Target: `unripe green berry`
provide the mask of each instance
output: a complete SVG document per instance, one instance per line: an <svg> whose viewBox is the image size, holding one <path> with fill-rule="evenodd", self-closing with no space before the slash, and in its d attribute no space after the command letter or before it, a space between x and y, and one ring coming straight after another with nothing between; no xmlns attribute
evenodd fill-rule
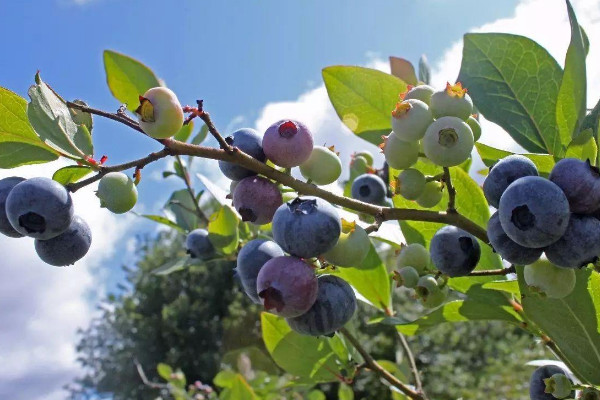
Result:
<svg viewBox="0 0 600 400"><path fill-rule="evenodd" d="M112 212L118 214L124 213L132 209L137 202L138 194L136 186L131 178L123 173L119 172L110 172L103 176L100 180L96 194L100 201L101 207L105 207Z"/></svg>
<svg viewBox="0 0 600 400"><path fill-rule="evenodd" d="M426 177L417 169L410 168L401 172L396 180L395 193L402 195L405 198L409 200L415 200L423 193L426 183Z"/></svg>
<svg viewBox="0 0 600 400"><path fill-rule="evenodd" d="M475 142L479 140L481 136L481 132L482 132L480 123L479 122L475 117L471 116L470 115L466 122L469 126L470 127L473 134L474 140Z"/></svg>
<svg viewBox="0 0 600 400"><path fill-rule="evenodd" d="M371 245L367 232L360 226L353 222L348 222L342 218L342 230L337 243L331 250L323 254L323 258L330 263L340 267L359 267L366 257L370 249Z"/></svg>
<svg viewBox="0 0 600 400"><path fill-rule="evenodd" d="M427 104L419 100L411 99L397 103L395 108L392 112L392 131L401 139L407 141L417 141L422 138L428 126L433 122L433 118Z"/></svg>
<svg viewBox="0 0 600 400"><path fill-rule="evenodd" d="M310 179L315 185L326 185L335 182L341 174L342 170L342 164L338 154L334 152L333 148L330 148L322 146L314 146L309 158L299 166L301 173L305 179Z"/></svg>
<svg viewBox="0 0 600 400"><path fill-rule="evenodd" d="M551 377L543 380L546 386L545 393L552 394L555 398L559 399L563 399L569 396L573 390L571 381L569 379L566 375L558 373L551 376Z"/></svg>
<svg viewBox="0 0 600 400"><path fill-rule="evenodd" d="M458 118L449 116L445 116L438 119L428 127L423 140L423 147L426 157L439 166L448 167L459 165L468 159L474 146L474 141L473 134L469 126L465 122Z"/></svg>
<svg viewBox="0 0 600 400"><path fill-rule="evenodd" d="M556 266L546 259L541 259L532 264L524 267L524 278L526 283L531 291L545 297L558 299L563 298L570 294L574 289L576 282L576 277L575 270L570 268L561 268Z"/></svg>
<svg viewBox="0 0 600 400"><path fill-rule="evenodd" d="M428 308L432 308L437 307L444 302L448 294L448 288L446 284L442 289L433 275L426 275L419 278L415 291L417 297L421 300L423 305Z"/></svg>
<svg viewBox="0 0 600 400"><path fill-rule="evenodd" d="M403 100L416 99L422 101L428 105L430 104L431 97L435 90L434 88L428 85L419 85L409 89L404 95Z"/></svg>
<svg viewBox="0 0 600 400"><path fill-rule="evenodd" d="M149 136L158 139L166 139L176 134L183 126L184 118L182 107L174 92L165 87L156 87L148 90L140 98L140 105L136 111L141 129Z"/></svg>
<svg viewBox="0 0 600 400"><path fill-rule="evenodd" d="M365 173L370 169L370 167L366 158L362 156L356 156L351 159L350 165L350 177L352 181L356 177Z"/></svg>
<svg viewBox="0 0 600 400"><path fill-rule="evenodd" d="M457 83L454 85L447 84L446 89L441 91L436 92L431 96L430 107L432 115L436 118L447 116L451 116L459 118L465 122L473 112L473 103L470 97L466 92L461 83Z"/></svg>
<svg viewBox="0 0 600 400"><path fill-rule="evenodd" d="M410 167L417 162L419 155L419 142L410 142L400 139L393 131L391 134L384 138L384 143L382 144L384 156L389 166L395 169L405 169Z"/></svg>
<svg viewBox="0 0 600 400"><path fill-rule="evenodd" d="M437 181L431 181L426 183L422 193L415 201L422 207L426 208L430 208L436 206L441 200L443 196L442 189L442 184Z"/></svg>
<svg viewBox="0 0 600 400"><path fill-rule="evenodd" d="M578 398L578 399L583 400L600 400L600 391L594 388L587 388L583 390L583 391Z"/></svg>
<svg viewBox="0 0 600 400"><path fill-rule="evenodd" d="M399 270L397 274L398 286L403 286L409 288L415 288L418 282L419 278L419 274L417 270L411 266L407 266Z"/></svg>
<svg viewBox="0 0 600 400"><path fill-rule="evenodd" d="M403 246L401 249L396 260L396 267L399 269L409 266L415 269L419 273L424 273L428 267L430 260L430 254L424 246L418 243L414 243Z"/></svg>
<svg viewBox="0 0 600 400"><path fill-rule="evenodd" d="M360 156L365 158L367 162L368 165L371 166L373 165L374 159L372 153L366 150L364 150L354 154L354 157L356 157Z"/></svg>

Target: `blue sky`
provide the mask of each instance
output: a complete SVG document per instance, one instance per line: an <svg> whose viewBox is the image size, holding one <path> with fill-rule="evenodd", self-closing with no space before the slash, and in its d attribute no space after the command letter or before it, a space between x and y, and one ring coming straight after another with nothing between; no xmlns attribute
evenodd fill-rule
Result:
<svg viewBox="0 0 600 400"><path fill-rule="evenodd" d="M201 97L221 131L244 125L263 129L279 117L298 118L317 128L320 141L332 134L348 144L342 153L347 157L350 144L360 143L339 122L328 101L321 82L321 68L333 64L372 65L383 69L388 55L402 56L416 62L422 53L428 54L436 85L455 78L460 62L460 37L469 30L500 31L524 34L539 40L562 64L568 28L563 0L519 0L486 1L468 0L371 1L320 0L286 1L196 1L48 0L31 2L0 0L0 85L25 96L36 71L67 99L81 98L94 107L115 111L119 105L105 85L101 51L111 49L133 56L152 68L178 95L182 103L192 104ZM74 350L76 327L85 326L95 306L88 299L100 296L120 279L119 264L131 260L127 251L135 234L156 228L133 217L117 217L99 208L91 190L75 194L76 209L92 224L94 241L90 255L72 269L53 269L37 261L29 239L0 239L0 254L6 255L0 270L0 373L0 398L53 400L65 397L59 389L77 373ZM113 122L95 118L94 139L97 156L108 154L110 164L131 160L158 149L157 144ZM137 210L157 214L171 190L182 187L178 181L156 178L164 163L145 169ZM600 36L598 0L575 0L574 5L593 43L588 59L590 71L600 71L600 57L592 39ZM485 124L483 141L501 147L510 146L501 130ZM0 176L52 174L47 166L0 172ZM590 98L595 101L600 85L600 73L590 79ZM207 174L217 175L213 164L197 162Z"/></svg>

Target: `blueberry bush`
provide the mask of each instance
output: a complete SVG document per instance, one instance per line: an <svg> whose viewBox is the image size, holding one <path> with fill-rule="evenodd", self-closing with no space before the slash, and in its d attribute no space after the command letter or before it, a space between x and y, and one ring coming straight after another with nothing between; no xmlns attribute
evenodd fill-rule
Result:
<svg viewBox="0 0 600 400"><path fill-rule="evenodd" d="M335 66L323 69L323 79L332 104L344 125L359 137L380 147L387 162L377 167L371 153L358 148L350 163L350 179L341 182L341 161L333 148L316 145L311 131L303 122L287 119L274 122L264 133L247 128L222 136L201 99L193 106L182 106L174 91L164 87L150 69L133 58L108 50L103 55L108 86L120 105L115 112L101 111L80 100L67 101L37 73L28 100L0 87L0 167L7 168L62 159L72 162L54 173L53 179L9 177L0 181L0 230L13 241L25 236L35 238L35 251L48 265L72 266L94 245L86 222L75 214L71 194L98 182L98 205L120 215L135 207L145 165L167 158L174 158L174 171L164 171L181 179L185 188L172 193L163 215L140 215L186 235L185 253L154 270L157 276L180 273L197 265L226 260L237 264L238 290L264 309L259 319L265 350L287 378L249 373L249 356L240 357L237 369L222 370L212 381L218 389L199 382L189 385L183 372L161 363L156 368L163 382L150 381L138 363L139 380L145 385L175 399L280 399L284 388L297 387L296 395L322 399L314 385L340 381L339 398L353 398L352 384L362 375L372 373L388 384L394 399L430 399L405 335L424 335L437 324L473 321L501 321L524 330L547 347L556 359L531 374L530 399L597 398L600 385L600 170L600 106L587 110L585 61L590 43L568 0L566 4L571 27L571 40L562 69L544 48L526 37L493 33L465 34L460 76L442 88L431 88L429 68L422 58L417 73L409 61L391 57L392 74L361 67ZM94 118L109 118L157 142L157 151L122 164L108 165L106 156L95 159L92 136ZM377 361L358 338L355 314L360 300L376 312L368 323L392 328L407 360L408 373L398 372L393 364ZM205 192L193 187L188 165L197 157L218 160L221 172L232 181L229 195L199 174ZM506 130L525 153L518 156L480 143L479 113ZM408 292L424 312L414 318L401 315L392 300L395 287ZM489 168L482 189L469 173L475 151ZM395 222L407 243L400 243L379 229ZM210 132L219 147L202 145ZM338 181L339 192L320 187ZM196 121L202 121L198 135L191 136ZM388 253L396 253L397 260L389 268ZM292 169L298 167L303 180L295 178Z"/></svg>

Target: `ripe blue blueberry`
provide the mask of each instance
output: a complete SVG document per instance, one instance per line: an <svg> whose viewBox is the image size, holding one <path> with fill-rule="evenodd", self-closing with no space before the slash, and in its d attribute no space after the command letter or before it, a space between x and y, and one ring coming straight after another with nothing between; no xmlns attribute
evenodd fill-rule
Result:
<svg viewBox="0 0 600 400"><path fill-rule="evenodd" d="M551 365L545 365L547 366L538 367L531 376L529 384L529 392L531 400L556 400L556 397L546 391L546 384L544 380L552 377L553 375L558 374L566 375L566 372L557 366ZM575 397L574 391L570 396Z"/></svg>
<svg viewBox="0 0 600 400"><path fill-rule="evenodd" d="M262 138L256 130L248 128L244 128L234 132L231 136L229 136L224 140L230 145L236 147L259 161L264 162L266 157L262 147ZM238 181L246 177L256 175L255 172L240 166L234 163L223 161L219 161L219 167L225 176L230 179Z"/></svg>
<svg viewBox="0 0 600 400"><path fill-rule="evenodd" d="M14 229L10 223L6 214L6 200L9 194L13 187L20 183L26 179L19 177L8 177L0 180L0 233L1 233L9 237L18 238L24 236Z"/></svg>
<svg viewBox="0 0 600 400"><path fill-rule="evenodd" d="M432 238L430 245L430 251L431 259L436 268L445 274L451 277L465 276L474 270L480 258L481 254L480 246L476 238L469 233L459 228L452 226L445 226L437 231Z"/></svg>
<svg viewBox="0 0 600 400"><path fill-rule="evenodd" d="M494 250L496 252L505 260L512 264L521 265L527 265L532 263L539 259L544 249L527 248L516 243L507 236L501 225L498 212L495 212L488 221L487 232L490 243Z"/></svg>
<svg viewBox="0 0 600 400"><path fill-rule="evenodd" d="M309 159L313 148L313 136L309 129L301 122L289 120L281 120L271 125L265 132L262 143L267 158L280 167L289 168L298 166Z"/></svg>
<svg viewBox="0 0 600 400"><path fill-rule="evenodd" d="M550 245L545 249L545 253L549 260L558 266L566 268L578 268L583 267L590 263L595 262L600 254L600 221L593 216L572 214L565 232L562 237Z"/></svg>
<svg viewBox="0 0 600 400"><path fill-rule="evenodd" d="M499 214L501 225L507 235L516 243L526 247L537 248L548 246L558 240L563 235L567 228L570 214L568 200L560 188L549 180L536 176L528 176L517 179L510 184L500 199Z"/></svg>
<svg viewBox="0 0 600 400"><path fill-rule="evenodd" d="M273 239L287 252L295 256L308 259L322 254L333 248L337 242L341 232L341 220L334 206L322 199L314 197L299 197L280 206L275 213L272 224Z"/></svg>
<svg viewBox="0 0 600 400"><path fill-rule="evenodd" d="M200 260L205 260L211 258L215 254L215 250L212 244L209 239L209 234L207 230L203 229L195 229L188 234L186 240L186 246L187 252L191 258L196 258Z"/></svg>
<svg viewBox="0 0 600 400"><path fill-rule="evenodd" d="M233 205L242 217L243 221L251 222L256 225L262 225L271 222L276 209L283 204L282 196L278 187L271 181L262 177L253 176L242 179L237 185L233 194Z"/></svg>
<svg viewBox="0 0 600 400"><path fill-rule="evenodd" d="M355 199L368 203L375 204L380 204L384 202L386 196L387 190L386 184L384 182L380 177L374 174L364 174L357 177L353 182L351 188L351 196Z"/></svg>
<svg viewBox="0 0 600 400"><path fill-rule="evenodd" d="M521 155L510 155L500 160L494 165L490 169L489 173L483 184L483 192L489 204L498 209L501 196L509 185L517 179L527 176L538 176L538 172L534 163L529 159Z"/></svg>
<svg viewBox="0 0 600 400"><path fill-rule="evenodd" d="M240 280L245 292L255 304L262 304L257 292L256 281L260 270L266 262L276 257L281 257L285 255L283 251L274 241L263 239L255 239L248 242L243 246L238 255L237 262L236 273Z"/></svg>
<svg viewBox="0 0 600 400"><path fill-rule="evenodd" d="M598 168L590 164L589 160L583 161L573 158L566 158L559 161L553 168L548 178L561 188L569 201L571 211L575 213L590 214L600 208L600 172Z"/></svg>
<svg viewBox="0 0 600 400"><path fill-rule="evenodd" d="M22 182L13 187L6 200L6 211L8 219L15 230L23 235L43 240L48 240L61 234L68 228L72 220L74 211L71 196L64 186L49 178L37 177Z"/></svg>
<svg viewBox="0 0 600 400"><path fill-rule="evenodd" d="M307 312L312 306L317 298L318 288L317 278L312 267L302 260L291 256L284 256L271 259L264 264L257 276L257 292L265 309L275 314L286 318L297 317Z"/></svg>
<svg viewBox="0 0 600 400"><path fill-rule="evenodd" d="M35 249L41 260L48 264L55 266L64 266L71 265L86 255L91 245L92 238L90 229L88 225L83 219L78 216L74 216L70 225L64 232L57 236L47 240L35 239Z"/></svg>
<svg viewBox="0 0 600 400"><path fill-rule="evenodd" d="M302 334L314 336L333 336L334 332L343 327L353 316L357 307L356 297L352 288L346 281L336 276L330 275L321 275L318 279L318 292L316 300L312 306L306 313L294 318L288 318L287 321L291 329Z"/></svg>

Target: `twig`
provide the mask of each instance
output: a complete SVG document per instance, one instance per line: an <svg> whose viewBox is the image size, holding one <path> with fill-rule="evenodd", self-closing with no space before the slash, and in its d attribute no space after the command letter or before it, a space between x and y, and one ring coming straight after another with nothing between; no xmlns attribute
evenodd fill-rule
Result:
<svg viewBox="0 0 600 400"><path fill-rule="evenodd" d="M150 381L148 379L144 371L142 366L137 359L134 359L134 363L136 367L138 374L144 385L154 389L166 390L170 389L168 384L163 384Z"/></svg>
<svg viewBox="0 0 600 400"><path fill-rule="evenodd" d="M455 213L456 211L455 205L456 191L452 184L451 178L450 171L448 167L443 168L444 171L443 180L447 188L449 197L447 209L447 213Z"/></svg>
<svg viewBox="0 0 600 400"><path fill-rule="evenodd" d="M383 214L379 214L375 216L375 222L367 227L366 226L365 230L367 234L378 231L384 221L383 218Z"/></svg>
<svg viewBox="0 0 600 400"><path fill-rule="evenodd" d="M105 175L110 172L117 172L126 170L134 167L140 169L148 164L163 158L171 154L171 150L165 146L161 151L152 153L143 158L122 164L111 166L101 166L99 171L96 175L78 182L69 184L65 187L71 192L74 192L88 185L101 179Z"/></svg>
<svg viewBox="0 0 600 400"><path fill-rule="evenodd" d="M78 110L97 115L120 122L139 132L145 134L137 122L126 116L119 112L115 113L111 113L96 109L90 107L75 103L67 101L67 107Z"/></svg>
<svg viewBox="0 0 600 400"><path fill-rule="evenodd" d="M422 393L416 391L390 373L374 360L372 356L368 353L356 338L345 328L341 328L340 331L348 340L359 353L360 353L369 369L370 369L382 378L398 389L408 397L414 400L427 400Z"/></svg>
<svg viewBox="0 0 600 400"><path fill-rule="evenodd" d="M474 271L469 274L469 276L497 276L495 275L503 276L508 274L512 274L516 273L516 269L514 265L510 265L512 266L506 268L493 270L484 270Z"/></svg>
<svg viewBox="0 0 600 400"><path fill-rule="evenodd" d="M203 120L207 127L209 131L215 138L219 144L220 148L224 150L229 154L234 154L235 150L223 137L219 132L212 121L210 114L202 109L202 101L198 101L198 108L200 112L199 116Z"/></svg>
<svg viewBox="0 0 600 400"><path fill-rule="evenodd" d="M208 224L209 220L202 211L195 196L195 194L190 181L189 175L187 170L184 166L179 155L175 155L177 161L180 165L183 173L183 179L185 183L188 192L194 205L196 215L205 223Z"/></svg>

